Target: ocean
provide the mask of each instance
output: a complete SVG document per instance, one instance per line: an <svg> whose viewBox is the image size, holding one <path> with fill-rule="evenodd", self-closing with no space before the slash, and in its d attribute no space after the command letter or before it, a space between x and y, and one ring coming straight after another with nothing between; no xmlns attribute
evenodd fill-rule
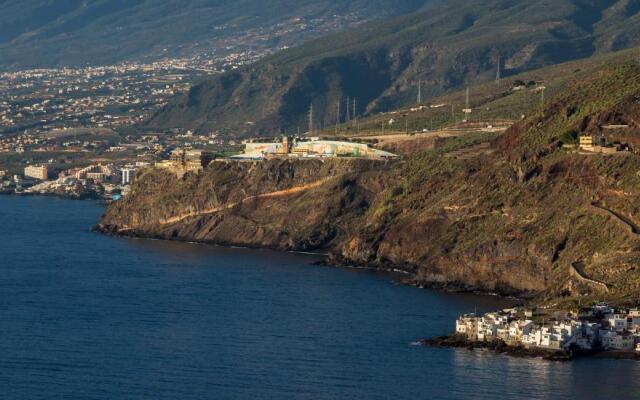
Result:
<svg viewBox="0 0 640 400"><path fill-rule="evenodd" d="M320 256L104 236L90 231L104 209L96 202L37 197L0 196L0 399L475 399L581 399L640 398L640 363L626 360L582 359L566 363L514 358L481 350L423 348L412 343L423 338L449 333L459 313L498 309L509 303L497 297L423 290L398 284L399 277L365 270L345 269L315 265Z"/></svg>

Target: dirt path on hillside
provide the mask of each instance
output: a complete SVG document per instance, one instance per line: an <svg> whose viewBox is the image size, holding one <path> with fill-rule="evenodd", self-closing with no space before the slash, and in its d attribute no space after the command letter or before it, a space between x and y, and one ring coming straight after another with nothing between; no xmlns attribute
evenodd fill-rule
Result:
<svg viewBox="0 0 640 400"><path fill-rule="evenodd" d="M379 134L350 136L349 139L362 141L371 140L376 140L378 141L377 145L385 145L410 141L414 141L424 139L445 138L461 136L469 132L441 130L436 131L411 133L401 133Z"/></svg>
<svg viewBox="0 0 640 400"><path fill-rule="evenodd" d="M640 235L640 227L631 218L624 215L618 212L604 206L594 201L591 205L594 210L595 211L600 214L611 216L617 221L625 227L631 234L636 235Z"/></svg>
<svg viewBox="0 0 640 400"><path fill-rule="evenodd" d="M572 276L583 282L594 285L602 289L606 292L609 292L609 288L607 284L603 282L592 279L587 276L584 271L584 264L581 262L575 262L570 265L570 271Z"/></svg>
<svg viewBox="0 0 640 400"><path fill-rule="evenodd" d="M217 207L181 214L167 219L163 219L159 221L160 226L169 225L178 223L188 219L214 214L231 209L246 202L257 199L267 198L282 197L302 192L321 186L335 177L328 177L318 181L286 189L247 197L237 202L232 203Z"/></svg>

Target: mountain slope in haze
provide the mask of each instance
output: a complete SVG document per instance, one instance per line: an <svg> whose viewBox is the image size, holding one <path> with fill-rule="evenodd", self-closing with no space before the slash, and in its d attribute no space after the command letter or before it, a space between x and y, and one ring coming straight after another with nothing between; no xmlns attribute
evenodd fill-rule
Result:
<svg viewBox="0 0 640 400"><path fill-rule="evenodd" d="M542 106L542 102L564 92L577 80L586 79L605 65L613 65L640 62L640 47L604 53L592 57L568 62L519 73L497 83L493 81L469 86L469 104L473 111L471 115L465 115L462 111L466 101L467 88L430 99L430 104L438 104L444 106L433 108L428 107L419 110L404 108L394 111L392 116L386 113L377 113L359 119L357 126L353 121L340 126L339 134L346 136L361 136L360 132L367 134L380 132L382 125L386 125L385 133L403 133L407 130L412 131L432 130L455 126L465 119L472 123L479 121L496 121L504 120L515 121ZM394 118L394 124L388 125L390 118ZM455 112L451 113L451 104Z"/></svg>
<svg viewBox="0 0 640 400"><path fill-rule="evenodd" d="M618 305L636 304L640 298L640 157L638 150L613 154L583 154L562 146L582 135L599 134L603 126L626 126L607 133L609 139L640 143L640 67L631 63L605 67L572 83L541 110L533 113L496 138L483 134L451 139L434 149L411 154L401 163L376 163L365 160L289 160L276 159L250 163L215 162L202 172L177 179L174 174L158 169L147 169L138 176L129 196L109 206L101 222L103 231L139 236L250 246L265 246L284 250L327 251L337 263L404 270L416 284L534 296L547 302L606 300Z"/></svg>
<svg viewBox="0 0 640 400"><path fill-rule="evenodd" d="M370 0L238 0L230 2L223 0L50 0L0 0L0 68L24 69L30 67L69 66L84 64L96 65L134 59L181 55L188 55L197 50L210 50L220 40L301 17L307 22L321 18L329 22L327 26L319 25L319 29L338 29L374 18L412 12L424 5L427 0ZM302 39L329 33L312 31L299 38L286 36L275 39L273 45L279 44L278 40L297 43ZM336 26L330 24L335 15L351 17ZM262 41L258 33L257 42Z"/></svg>
<svg viewBox="0 0 640 400"><path fill-rule="evenodd" d="M422 80L423 99L474 83L495 79L500 63L502 76L628 47L640 43L640 0L474 0L468 1L455 0L428 7L423 11L377 23L371 23L343 33L312 41L277 54L247 68L216 77L193 88L189 94L177 99L148 122L152 128L183 127L205 130L216 129L249 134L275 134L282 130L308 130L307 113L313 103L316 128L334 124L336 120L336 104L347 97L356 98L356 114L387 110L416 101L418 80ZM346 103L342 104L341 119L346 117Z"/></svg>

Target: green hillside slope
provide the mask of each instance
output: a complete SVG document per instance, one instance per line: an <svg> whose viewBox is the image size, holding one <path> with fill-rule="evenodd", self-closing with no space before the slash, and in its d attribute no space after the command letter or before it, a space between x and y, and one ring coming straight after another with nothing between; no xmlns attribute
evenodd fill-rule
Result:
<svg viewBox="0 0 640 400"><path fill-rule="evenodd" d="M334 15L351 16L350 22L355 23L374 18L412 12L425 5L425 0L374 1L356 0L238 0L230 2L222 0L21 0L1 0L0 5L0 68L18 68L89 64L96 65L146 57L151 58L189 54L196 50L210 50L217 40L242 35L248 31L267 27L302 16L308 22L318 18L335 19ZM311 37L321 33L312 31ZM261 40L258 33L256 44ZM332 27L337 30L343 25Z"/></svg>
<svg viewBox="0 0 640 400"><path fill-rule="evenodd" d="M559 0L555 1L495 0L453 1L429 7L423 11L377 23L373 23L339 34L316 40L277 54L255 65L214 78L197 86L189 93L169 105L149 122L150 128L185 127L205 130L219 129L237 133L273 134L283 130L307 130L307 114L311 104L314 108L314 128L335 124L336 103L347 98L356 99L357 115L390 109L415 102L418 82L422 81L423 99L466 86L495 79L499 64L503 78L529 70L624 48L640 43L640 0Z"/></svg>
<svg viewBox="0 0 640 400"><path fill-rule="evenodd" d="M477 121L498 121L502 120L517 121L523 116L537 110L554 97L569 89L574 82L585 79L609 65L640 62L640 48L633 48L624 50L600 54L586 59L582 59L524 72L505 78L498 82L493 81L469 86L469 107L473 110L469 116L461 112L466 105L466 89L456 91L429 99L421 110L412 104L410 108L403 108L386 113L379 113L341 124L338 133L345 136L356 136L363 133L377 135L382 134L382 125L386 134L395 132L432 130L459 124L466 119L472 124ZM323 133L332 135L335 127L332 126ZM395 122L389 126L390 118ZM438 106L433 108L429 105Z"/></svg>

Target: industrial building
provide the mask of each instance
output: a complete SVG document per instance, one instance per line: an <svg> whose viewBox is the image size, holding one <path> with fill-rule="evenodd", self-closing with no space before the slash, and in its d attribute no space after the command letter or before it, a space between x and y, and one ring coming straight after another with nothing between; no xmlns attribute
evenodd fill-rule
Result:
<svg viewBox="0 0 640 400"><path fill-rule="evenodd" d="M322 140L292 140L287 137L283 137L282 141L278 142L260 143L245 143L245 153L236 156L230 157L236 159L261 159L273 157L349 157L379 159L396 159L400 157L392 153L370 147L368 144L342 141Z"/></svg>

